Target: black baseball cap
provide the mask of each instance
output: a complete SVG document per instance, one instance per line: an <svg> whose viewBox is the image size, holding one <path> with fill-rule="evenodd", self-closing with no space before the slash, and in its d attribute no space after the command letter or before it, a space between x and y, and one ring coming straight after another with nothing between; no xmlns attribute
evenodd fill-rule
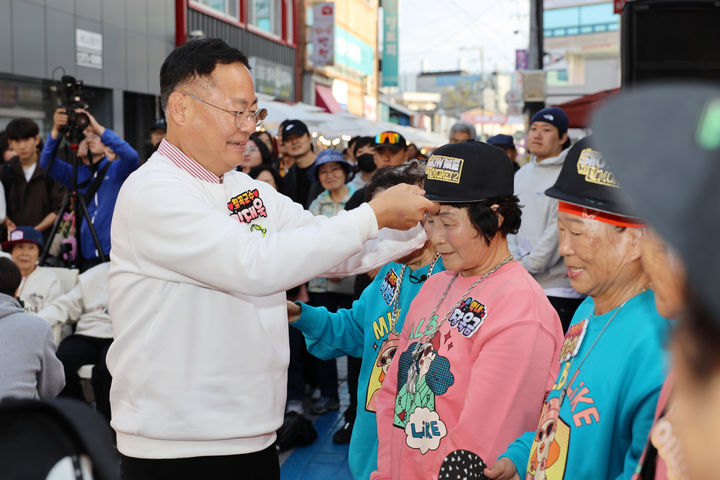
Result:
<svg viewBox="0 0 720 480"><path fill-rule="evenodd" d="M152 131L159 130L167 131L167 122L165 118L161 117L155 120L151 125L149 130L152 132Z"/></svg>
<svg viewBox="0 0 720 480"><path fill-rule="evenodd" d="M686 81L682 83L660 84L625 90L602 106L593 118L592 129L610 164L623 184L634 206L666 241L675 248L684 261L690 283L702 302L720 318L720 297L717 293L716 280L720 267L720 256L717 251L720 240L720 110L720 85Z"/></svg>
<svg viewBox="0 0 720 480"><path fill-rule="evenodd" d="M473 140L448 144L437 148L429 158L426 166L425 197L433 201L443 203L468 203L482 201L493 197L514 195L514 170L508 156L501 150L485 143Z"/></svg>
<svg viewBox="0 0 720 480"><path fill-rule="evenodd" d="M603 154L596 148L593 136L588 136L580 140L571 147L566 156L563 166L556 182L553 186L544 192L547 196L585 208L624 217L637 218L613 172L609 169Z"/></svg>
<svg viewBox="0 0 720 480"><path fill-rule="evenodd" d="M297 135L310 134L307 125L303 122L299 120L289 120L282 125L281 136L284 141L288 137L292 135Z"/></svg>
<svg viewBox="0 0 720 480"><path fill-rule="evenodd" d="M381 148L385 147L397 150L407 148L407 143L404 137L400 133L393 131L385 131L380 133L374 137L373 146L376 148Z"/></svg>

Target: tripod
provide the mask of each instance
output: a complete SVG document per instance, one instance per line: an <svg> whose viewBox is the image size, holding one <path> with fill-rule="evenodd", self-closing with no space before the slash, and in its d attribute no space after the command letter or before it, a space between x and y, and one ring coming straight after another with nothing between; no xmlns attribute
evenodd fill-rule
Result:
<svg viewBox="0 0 720 480"><path fill-rule="evenodd" d="M65 193L62 202L61 207L54 222L39 260L39 265L44 265L52 242L56 234L64 213L70 212L70 206L73 206L75 213L75 225L76 255L71 267L79 269L80 265L81 251L81 228L83 219L86 221L101 262L105 262L107 260L102 250L101 245L90 216L84 196L78 192L78 157L77 153L80 139L74 138L68 141L69 147L66 151L73 167L70 185L70 190ZM54 151L47 169L48 175L56 158L56 151ZM64 137L66 129L62 129L60 134ZM89 184L89 188L92 188L92 184ZM81 217L78 213L82 213Z"/></svg>

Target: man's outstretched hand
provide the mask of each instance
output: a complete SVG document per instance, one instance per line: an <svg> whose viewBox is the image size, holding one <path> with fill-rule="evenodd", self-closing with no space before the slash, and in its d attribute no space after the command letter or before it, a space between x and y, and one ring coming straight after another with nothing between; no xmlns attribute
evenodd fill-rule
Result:
<svg viewBox="0 0 720 480"><path fill-rule="evenodd" d="M399 184L377 194L373 199L368 202L375 214L379 228L390 228L402 230L407 230L413 227L422 220L426 212L435 213L439 210L439 204L432 202L424 197L424 190L416 186L407 184Z"/></svg>

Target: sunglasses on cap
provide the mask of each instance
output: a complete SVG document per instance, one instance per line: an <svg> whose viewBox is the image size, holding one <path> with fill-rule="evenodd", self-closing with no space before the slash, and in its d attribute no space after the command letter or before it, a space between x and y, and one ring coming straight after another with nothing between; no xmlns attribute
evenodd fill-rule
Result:
<svg viewBox="0 0 720 480"><path fill-rule="evenodd" d="M375 144L388 144L395 145L400 143L400 135L395 132L383 132L375 136Z"/></svg>

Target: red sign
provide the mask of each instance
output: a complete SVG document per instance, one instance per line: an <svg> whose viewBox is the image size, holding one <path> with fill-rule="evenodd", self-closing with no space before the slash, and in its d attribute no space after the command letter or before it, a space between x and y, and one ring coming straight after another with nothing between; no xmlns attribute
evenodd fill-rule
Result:
<svg viewBox="0 0 720 480"><path fill-rule="evenodd" d="M628 0L615 0L613 1L614 7L614 13L619 14L621 14L624 6L627 1Z"/></svg>

